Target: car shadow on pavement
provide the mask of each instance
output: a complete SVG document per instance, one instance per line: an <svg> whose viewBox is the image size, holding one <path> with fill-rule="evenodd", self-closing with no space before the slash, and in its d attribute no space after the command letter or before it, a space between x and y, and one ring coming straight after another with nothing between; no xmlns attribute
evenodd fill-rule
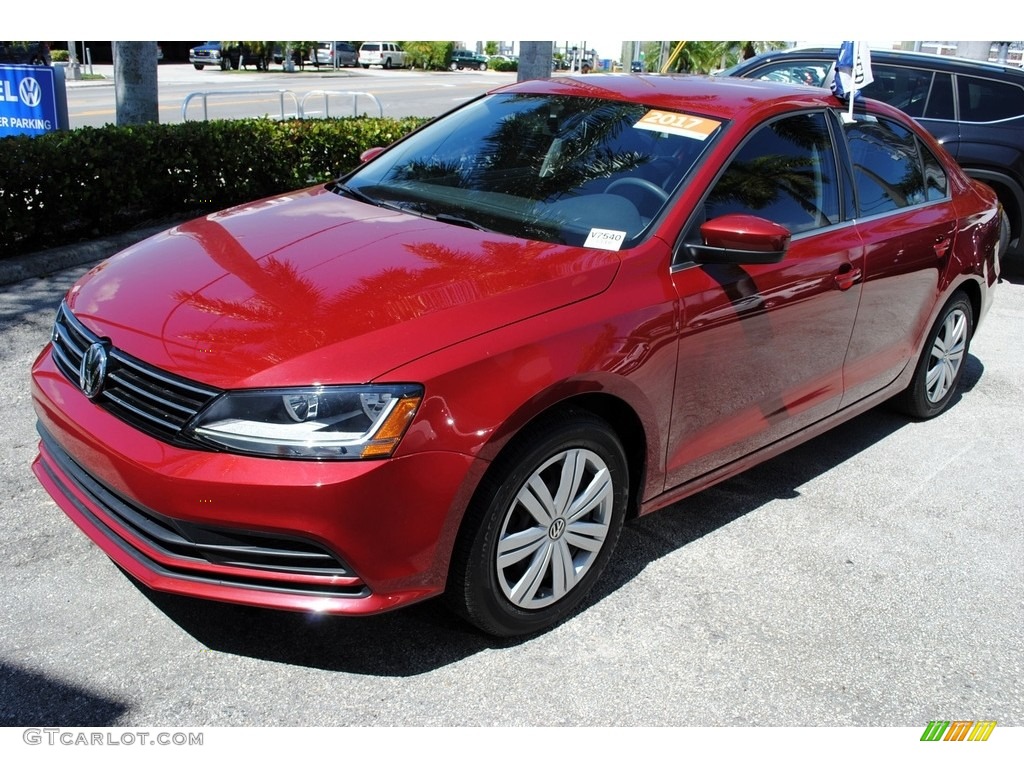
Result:
<svg viewBox="0 0 1024 768"><path fill-rule="evenodd" d="M130 709L126 704L105 697L72 684L48 677L38 672L29 671L6 662L0 662L0 727L111 727ZM32 735L25 735L26 743L48 744L48 734L37 734L41 740L37 742L30 741Z"/></svg>
<svg viewBox="0 0 1024 768"><path fill-rule="evenodd" d="M283 612L204 601L155 592L133 580L137 587L162 612L210 650L293 665L365 675L396 677L419 675L489 649L513 648L536 636L499 640L479 633L446 610L439 600L431 600L378 616L354 618ZM773 459L657 513L627 522L609 565L581 610L605 599L630 582L651 563L756 510L774 500L799 497L797 489L909 424L906 417L883 405ZM969 354L957 400L972 389L982 375L983 365Z"/></svg>

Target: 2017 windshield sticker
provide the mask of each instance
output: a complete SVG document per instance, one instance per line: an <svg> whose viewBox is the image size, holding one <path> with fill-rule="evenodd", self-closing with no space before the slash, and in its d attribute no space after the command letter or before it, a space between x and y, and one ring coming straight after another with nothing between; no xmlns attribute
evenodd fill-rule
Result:
<svg viewBox="0 0 1024 768"><path fill-rule="evenodd" d="M704 141L721 125L720 121L713 120L680 113L651 109L634 126L634 128L669 133Z"/></svg>
<svg viewBox="0 0 1024 768"><path fill-rule="evenodd" d="M592 227L584 244L584 247L615 251L620 250L626 236L626 232L622 231L594 228Z"/></svg>

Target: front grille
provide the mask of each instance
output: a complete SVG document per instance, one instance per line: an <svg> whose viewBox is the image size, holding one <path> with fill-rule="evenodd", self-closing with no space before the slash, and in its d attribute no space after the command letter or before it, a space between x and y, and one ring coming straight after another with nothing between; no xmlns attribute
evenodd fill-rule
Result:
<svg viewBox="0 0 1024 768"><path fill-rule="evenodd" d="M45 471L67 499L110 539L152 570L192 581L216 583L296 594L337 597L366 597L370 592L343 561L319 544L302 538L195 524L165 516L120 495L93 477L67 454L46 430L39 424ZM141 542L157 553L154 559L141 551L135 541ZM96 514L91 507L102 511L102 516Z"/></svg>
<svg viewBox="0 0 1024 768"><path fill-rule="evenodd" d="M62 303L56 318L51 339L54 359L58 367L71 382L78 385L82 361L87 349L94 343L104 343L107 349L108 367L102 390L95 398L95 402L119 418L154 436L169 442L176 442L184 426L221 391L180 377L146 364L108 344L77 320L66 305Z"/></svg>

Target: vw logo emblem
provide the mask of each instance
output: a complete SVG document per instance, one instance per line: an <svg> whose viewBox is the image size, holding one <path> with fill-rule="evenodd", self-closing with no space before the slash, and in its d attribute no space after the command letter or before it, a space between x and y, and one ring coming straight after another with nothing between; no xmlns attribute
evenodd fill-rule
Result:
<svg viewBox="0 0 1024 768"><path fill-rule="evenodd" d="M108 359L106 347L100 341L90 345L83 356L79 371L79 385L84 394L91 399L95 398L102 388L107 371Z"/></svg>
<svg viewBox="0 0 1024 768"><path fill-rule="evenodd" d="M31 108L37 107L42 102L42 90L37 80L32 77L24 77L19 84L19 96L23 104Z"/></svg>
<svg viewBox="0 0 1024 768"><path fill-rule="evenodd" d="M566 527L566 523L565 519L560 517L553 522L549 528L548 535L553 540L559 539L565 531Z"/></svg>

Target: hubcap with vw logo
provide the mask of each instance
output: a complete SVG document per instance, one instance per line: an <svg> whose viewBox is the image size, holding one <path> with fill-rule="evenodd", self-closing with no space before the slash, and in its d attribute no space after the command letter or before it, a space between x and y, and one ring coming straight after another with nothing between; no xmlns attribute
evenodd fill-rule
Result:
<svg viewBox="0 0 1024 768"><path fill-rule="evenodd" d="M560 600L576 587L595 562L605 543L614 510L614 490L610 472L603 458L592 450L572 448L552 456L536 468L521 487L506 514L498 538L495 563L497 580L506 598L519 608L529 610L543 608Z"/></svg>

